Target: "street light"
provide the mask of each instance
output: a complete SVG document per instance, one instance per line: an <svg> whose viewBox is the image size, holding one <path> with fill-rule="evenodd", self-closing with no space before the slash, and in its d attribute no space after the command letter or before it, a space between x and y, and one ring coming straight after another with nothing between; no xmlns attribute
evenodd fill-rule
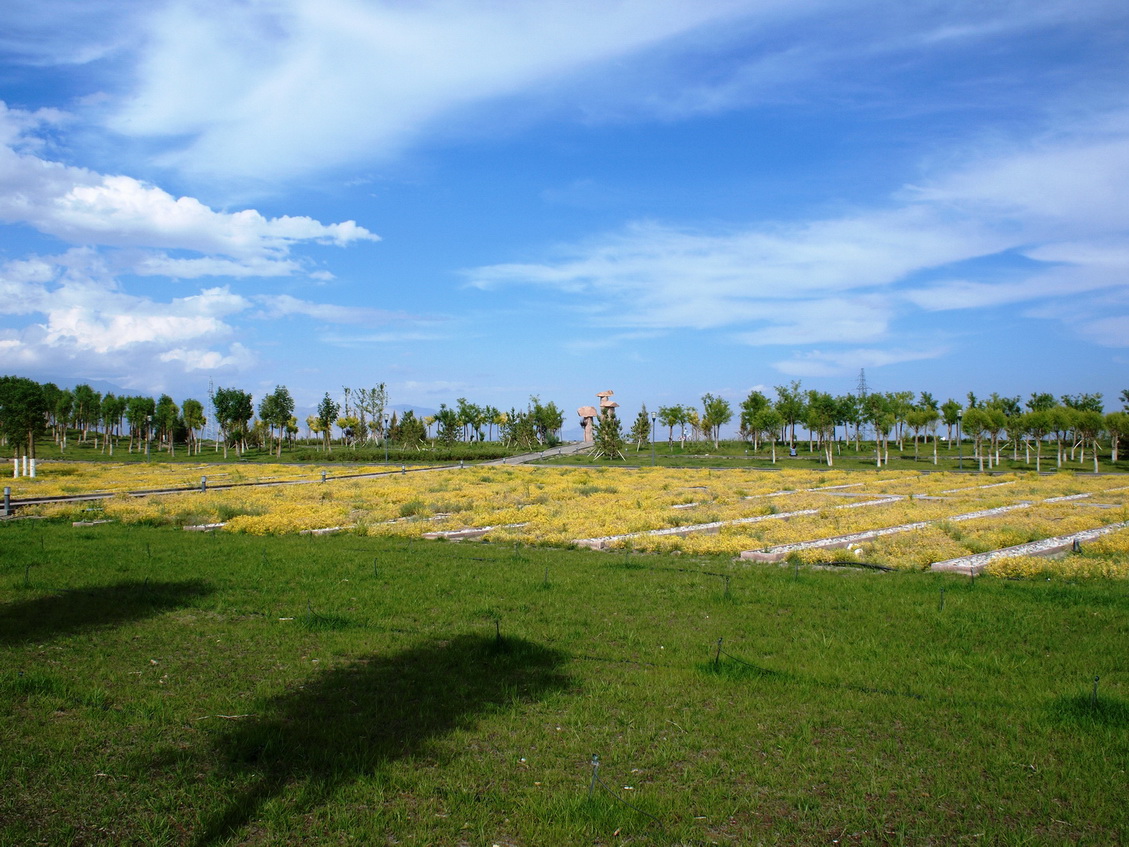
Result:
<svg viewBox="0 0 1129 847"><path fill-rule="evenodd" d="M957 411L958 441L958 470L963 470L963 442L961 430L961 427L963 415L963 408Z"/></svg>
<svg viewBox="0 0 1129 847"><path fill-rule="evenodd" d="M150 454L151 426L152 419L152 415L146 415L146 458L148 461Z"/></svg>
<svg viewBox="0 0 1129 847"><path fill-rule="evenodd" d="M388 454L388 431L390 420L390 414L385 413L383 417L384 426L383 429L383 435L385 458L385 463L389 461Z"/></svg>
<svg viewBox="0 0 1129 847"><path fill-rule="evenodd" d="M651 417L651 442L652 464L654 466L656 462L655 453L655 440L654 436L657 417L657 413L652 412Z"/></svg>

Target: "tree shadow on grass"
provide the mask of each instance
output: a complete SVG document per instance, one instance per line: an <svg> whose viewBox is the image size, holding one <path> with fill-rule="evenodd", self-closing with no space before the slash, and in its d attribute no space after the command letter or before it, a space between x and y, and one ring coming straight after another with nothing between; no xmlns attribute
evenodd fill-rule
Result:
<svg viewBox="0 0 1129 847"><path fill-rule="evenodd" d="M1129 703L1119 699L1103 695L1098 697L1088 694L1083 695L1059 697L1051 702L1048 707L1049 716L1054 723L1084 729L1094 729L1099 727L1116 728L1129 727Z"/></svg>
<svg viewBox="0 0 1129 847"><path fill-rule="evenodd" d="M8 604L0 605L0 645L13 645L46 640L56 637L117 626L130 621L145 619L188 604L213 592L213 588L201 579L171 582L128 581L106 586L95 586L70 590L44 597Z"/></svg>
<svg viewBox="0 0 1129 847"><path fill-rule="evenodd" d="M324 673L298 690L275 697L260 708L259 714L220 736L216 747L232 774L250 775L254 782L208 822L195 844L206 845L222 841L253 821L264 804L294 783L303 784L300 803L305 809L327 801L338 788L393 761L422 753L429 741L461 727L469 726L484 713L539 699L568 685L568 676L558 670L567 657L562 653L522 639L460 635L447 640L434 640L389 656L369 656Z"/></svg>

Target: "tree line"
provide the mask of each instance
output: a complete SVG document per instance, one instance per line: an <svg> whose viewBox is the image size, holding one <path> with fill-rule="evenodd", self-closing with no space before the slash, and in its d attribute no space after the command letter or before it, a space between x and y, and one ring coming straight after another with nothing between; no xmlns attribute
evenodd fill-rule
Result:
<svg viewBox="0 0 1129 847"><path fill-rule="evenodd" d="M634 442L637 450L658 437L657 427L665 429L668 444L703 438L719 445L722 428L737 419L737 435L756 449L769 448L775 461L778 444L794 449L798 432L833 465L835 446L852 440L857 451L871 441L880 467L888 458L891 441L902 451L911 436L916 459L922 446L931 447L936 462L940 428L951 445L955 435L974 444L974 460L989 468L1000 462L1001 452L1009 447L1015 460L1021 451L1041 469L1044 446L1053 445L1055 465L1089 455L1096 463L1099 443L1107 444L1114 462L1118 459L1120 440L1129 434L1129 389L1120 392L1121 410L1105 412L1102 394L1006 396L994 392L983 400L970 391L963 402L950 398L940 403L931 393L859 391L841 395L802 388L800 381L774 387L774 398L754 389L735 409L729 401L709 393L702 396L700 408L687 404L660 405L650 413L644 404L625 437L614 414L601 416L596 425L597 448L603 456L621 455L626 442ZM179 444L190 453L202 452L208 410L202 401L188 397L178 405L168 393L157 397L102 394L84 383L71 390L14 375L0 377L0 440L34 458L36 440L49 435L64 452L71 437L110 455L124 443L128 451L164 450L174 454ZM511 449L539 449L559 443L565 414L556 404L531 395L526 408L504 410L458 398L452 406L442 403L436 414L423 416L389 409L385 383L368 388L343 387L340 396L326 392L313 414L306 418L307 439L324 449L393 443L404 448L496 441ZM298 442L300 429L291 392L281 384L258 400L242 388L222 387L209 391L208 405L219 436L212 440L214 451L265 448L280 455L284 447Z"/></svg>
<svg viewBox="0 0 1129 847"><path fill-rule="evenodd" d="M999 464L1002 450L1009 446L1014 460L1022 449L1029 464L1033 452L1037 469L1041 469L1043 446L1053 442L1056 467L1068 459L1086 462L1087 453L1097 466L1098 443L1107 443L1114 462L1118 460L1120 440L1129 436L1129 388L1119 394L1123 409L1106 413L1101 393L1083 393L1056 397L1049 393L1034 392L1026 399L994 393L983 400L970 391L963 402L950 398L940 403L930 392L860 392L837 395L815 390L803 390L799 381L776 387L772 398L757 390L751 391L736 411L728 401L710 394L703 395L701 410L689 405L661 406L650 414L644 405L631 428L630 437L638 449L655 437L654 427L665 427L668 444L673 448L676 427L680 442L703 438L719 443L720 428L738 418L738 437L759 449L762 444L771 449L774 462L778 443L794 449L798 429L809 442L809 449L822 449L829 465L833 464L835 445L852 440L858 452L864 439L873 442L879 467L888 460L891 441L902 451L911 435L916 460L922 444L931 445L936 464L940 427L945 427L944 440L951 444L955 436L972 441L974 460L989 468Z"/></svg>
<svg viewBox="0 0 1129 847"><path fill-rule="evenodd" d="M72 439L111 455L124 444L128 452L158 450L174 454L179 444L191 454L200 454L204 444L203 432L210 419L204 402L190 397L177 404L170 395L146 396L103 394L83 383L70 390L18 376L1 376L0 381L0 442L34 459L36 441L50 435L63 453ZM383 382L370 388L344 387L336 398L327 391L313 414L306 418L307 439L326 449L391 443L421 449L429 443L445 445L498 439L505 447L536 449L559 443L565 415L560 408L533 395L526 408L505 411L459 398L452 407L444 403L435 414L419 417L412 411L388 410L388 390ZM212 448L227 457L229 449L241 454L251 448L268 449L280 456L285 445L295 446L300 434L293 396L284 385L259 398L257 409L253 393L234 387L218 387L209 391L210 417L217 431Z"/></svg>

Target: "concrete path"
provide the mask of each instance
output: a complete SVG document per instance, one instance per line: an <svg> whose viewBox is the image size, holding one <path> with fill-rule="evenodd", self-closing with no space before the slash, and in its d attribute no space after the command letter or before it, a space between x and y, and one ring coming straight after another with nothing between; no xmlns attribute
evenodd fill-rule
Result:
<svg viewBox="0 0 1129 847"><path fill-rule="evenodd" d="M531 462L555 456L573 455L593 449L593 443L580 441L567 443L538 452L533 452L491 461L475 463L477 465L511 465Z"/></svg>

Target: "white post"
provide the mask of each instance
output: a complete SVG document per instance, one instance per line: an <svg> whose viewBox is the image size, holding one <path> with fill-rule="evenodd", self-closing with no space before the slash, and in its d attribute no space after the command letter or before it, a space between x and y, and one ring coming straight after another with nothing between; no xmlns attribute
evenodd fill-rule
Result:
<svg viewBox="0 0 1129 847"><path fill-rule="evenodd" d="M19 478L19 458L14 456L13 461L13 478Z"/></svg>
<svg viewBox="0 0 1129 847"><path fill-rule="evenodd" d="M33 456L30 461L30 477L35 478L36 476L36 460Z"/></svg>
<svg viewBox="0 0 1129 847"><path fill-rule="evenodd" d="M24 454L23 459L23 474L25 477L29 475L29 458L27 454Z"/></svg>

